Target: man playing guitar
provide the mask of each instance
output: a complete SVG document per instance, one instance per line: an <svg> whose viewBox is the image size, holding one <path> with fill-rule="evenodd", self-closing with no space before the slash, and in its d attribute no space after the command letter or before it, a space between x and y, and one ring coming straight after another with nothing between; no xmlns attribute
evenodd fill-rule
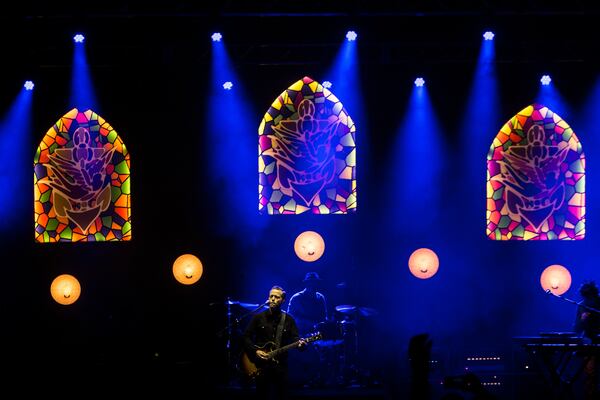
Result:
<svg viewBox="0 0 600 400"><path fill-rule="evenodd" d="M269 292L268 309L253 316L246 329L243 336L243 343L246 359L246 364L251 365L255 364L258 368L253 368L258 399L288 399L287 352L282 352L275 357L270 355L273 350L292 344L302 350L306 344L306 340L299 337L297 325L293 317L280 309L285 299L285 291L280 286L273 286Z"/></svg>

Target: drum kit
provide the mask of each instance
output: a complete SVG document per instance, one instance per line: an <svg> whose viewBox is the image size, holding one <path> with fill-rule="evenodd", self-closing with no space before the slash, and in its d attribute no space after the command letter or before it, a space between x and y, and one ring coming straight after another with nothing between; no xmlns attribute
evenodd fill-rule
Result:
<svg viewBox="0 0 600 400"><path fill-rule="evenodd" d="M314 327L314 332L322 332L324 340L319 341L319 345L327 347L350 343L355 344L357 340L356 324L359 317L370 317L376 315L377 311L372 308L362 307L358 307L351 305L339 305L335 307L335 311L341 315L334 320L328 320L317 323Z"/></svg>
<svg viewBox="0 0 600 400"><path fill-rule="evenodd" d="M357 323L361 317L371 317L376 315L377 311L372 308L344 304L335 307L336 314L334 320L330 320L322 321L314 325L314 331L321 333L323 339L314 343L314 346L321 355L321 362L330 375L321 383L326 385L333 384L337 385L342 384L347 384L355 378L358 373L357 363L358 349L358 338Z"/></svg>

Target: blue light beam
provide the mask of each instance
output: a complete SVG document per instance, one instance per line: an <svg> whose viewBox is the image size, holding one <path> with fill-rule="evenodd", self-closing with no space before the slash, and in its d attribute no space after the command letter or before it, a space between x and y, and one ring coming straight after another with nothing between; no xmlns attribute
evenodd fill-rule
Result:
<svg viewBox="0 0 600 400"><path fill-rule="evenodd" d="M33 154L31 154L32 143L31 122L33 92L23 87L13 103L10 109L5 115L0 124L0 232L5 233L15 231L15 225L24 226L29 225L16 223L28 219L27 211L32 211L33 196L32 192ZM33 218L31 222L33 227Z"/></svg>
<svg viewBox="0 0 600 400"><path fill-rule="evenodd" d="M86 55L85 45L82 41L81 43L74 43L73 64L71 86L70 103L68 106L69 109L75 107L82 111L89 109L99 112L96 96Z"/></svg>
<svg viewBox="0 0 600 400"><path fill-rule="evenodd" d="M203 150L208 163L210 178L219 192L215 194L215 205L223 212L222 221L216 229L222 233L244 236L245 242L255 235L249 233L264 225L266 219L261 219L258 210L258 166L257 157L258 135L257 130L259 123L249 104L244 100L243 87L234 70L225 46L225 41L212 41L212 69L210 77L209 94L206 112L207 142Z"/></svg>

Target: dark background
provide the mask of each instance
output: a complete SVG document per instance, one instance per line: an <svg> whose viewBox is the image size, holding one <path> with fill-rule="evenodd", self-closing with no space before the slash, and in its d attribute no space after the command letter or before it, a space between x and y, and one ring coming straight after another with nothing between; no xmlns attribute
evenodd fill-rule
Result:
<svg viewBox="0 0 600 400"><path fill-rule="evenodd" d="M597 7L578 2L541 4L537 2L503 2L503 7L484 2L311 2L223 2L218 6L194 5L178 1L154 5L132 2L121 3L44 5L24 3L0 17L3 55L0 106L5 116L26 78L36 82L31 113L30 160L0 160L3 175L30 169L32 157L46 130L69 110L73 34L85 33L86 51L98 102L97 112L115 128L131 152L133 241L124 243L37 244L33 242L30 177L18 181L12 190L19 202L3 215L0 231L3 285L1 297L5 362L18 377L28 373L60 377L68 367L92 382L102 379L128 381L131 370L153 372L132 387L152 387L175 371L208 388L227 381L224 338L216 333L225 326L225 297L259 304L273 284L281 284L292 293L300 289L305 272L316 269L324 278L322 290L328 295L331 312L337 303L375 307L380 314L360 321L361 365L376 374L392 392L405 384L407 340L416 333L429 332L442 367L436 372L441 375L459 373L468 354L500 354L507 387L514 384L511 337L572 328L573 306L548 297L539 287L539 273L554 262L570 267L574 286L567 295L577 297L575 289L584 279L598 279L597 256L598 130L594 119L600 105L590 101L598 78ZM222 32L251 118L246 122L250 143L269 104L289 85L306 75L322 82L348 29L357 31L363 110L347 110L357 116L358 168L358 213L344 216L251 216L248 223L240 223L225 201L224 194L236 190L236 179L214 178L211 152L216 151L205 123L210 84L211 33ZM496 133L505 121L536 98L541 74L549 73L568 106L561 114L578 134L587 157L587 236L582 242L506 243L489 241L485 236L485 154ZM393 145L416 76L424 76L441 129L446 158L441 176L429 188L444 193L433 220L417 228L389 214L407 205L389 195L389 188L399 184L385 181L385 169L394 158ZM483 32L489 29L496 33L496 63L500 101L498 128L490 132L465 131L460 128ZM440 273L429 281L412 278L405 264L409 254L418 247L433 247L441 259ZM324 257L310 266L293 254L293 241L300 232L311 229L322 231L327 247ZM76 275L84 287L80 300L69 308L56 304L48 293L52 279L63 272ZM172 279L171 264L182 253L193 253L202 259L205 274L197 284L187 288ZM481 181L465 181L464 159L474 152L481 155ZM484 147L470 148L468 137L485 134ZM10 145L3 130L2 146ZM226 153L220 159L236 163Z"/></svg>

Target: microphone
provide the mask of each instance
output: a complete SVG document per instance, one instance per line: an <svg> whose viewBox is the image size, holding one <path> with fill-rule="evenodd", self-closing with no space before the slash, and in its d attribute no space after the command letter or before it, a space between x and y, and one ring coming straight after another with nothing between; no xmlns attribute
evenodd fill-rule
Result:
<svg viewBox="0 0 600 400"><path fill-rule="evenodd" d="M270 303L268 302L270 301L266 301L266 302L258 304L254 310L257 311Z"/></svg>
<svg viewBox="0 0 600 400"><path fill-rule="evenodd" d="M564 298L560 295L556 294L551 291L551 289L547 289L545 292L545 293L561 299Z"/></svg>

